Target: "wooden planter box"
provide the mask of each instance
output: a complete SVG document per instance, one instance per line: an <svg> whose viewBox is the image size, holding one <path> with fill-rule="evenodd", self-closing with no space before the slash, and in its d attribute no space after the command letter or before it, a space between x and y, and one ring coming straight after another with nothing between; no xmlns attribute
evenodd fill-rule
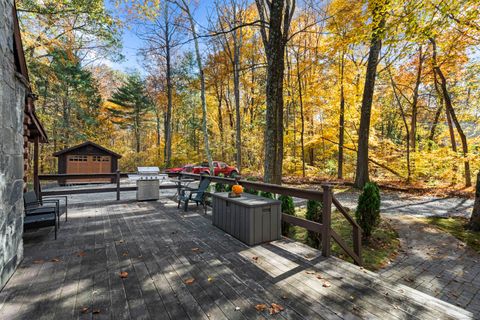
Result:
<svg viewBox="0 0 480 320"><path fill-rule="evenodd" d="M249 194L244 194L239 198L229 198L227 192L222 193L216 193L212 194L213 206L213 215L212 222L213 224L236 238L249 245L256 245L262 243L280 239L281 235L281 202L279 201Z"/></svg>

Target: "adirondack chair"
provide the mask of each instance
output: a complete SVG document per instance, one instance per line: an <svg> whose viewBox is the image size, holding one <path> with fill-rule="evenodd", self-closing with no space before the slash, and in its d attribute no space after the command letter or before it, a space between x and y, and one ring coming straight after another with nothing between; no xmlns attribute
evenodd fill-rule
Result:
<svg viewBox="0 0 480 320"><path fill-rule="evenodd" d="M189 201L194 201L197 205L202 204L206 213L206 208L205 195L206 191L210 184L210 177L203 176L200 181L199 185L197 189L185 188L181 189L179 194L178 201L178 208L180 208L181 203L184 202L184 211L188 211L188 205Z"/></svg>
<svg viewBox="0 0 480 320"><path fill-rule="evenodd" d="M58 225L60 222L60 216L65 212L66 222L68 218L68 205L66 196L64 206L59 199L55 198L47 198L40 200L37 197L34 191L29 191L24 194L24 201L25 211L26 215L37 215L51 213L53 207L55 210L55 212L58 219Z"/></svg>

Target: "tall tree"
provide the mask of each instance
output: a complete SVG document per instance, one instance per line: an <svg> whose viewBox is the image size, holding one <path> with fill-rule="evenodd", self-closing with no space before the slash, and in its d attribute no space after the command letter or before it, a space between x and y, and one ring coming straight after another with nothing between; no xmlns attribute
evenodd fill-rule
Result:
<svg viewBox="0 0 480 320"><path fill-rule="evenodd" d="M369 180L368 164L369 160L369 138L371 113L377 70L377 66L382 45L382 40L385 28L386 14L388 0L370 0L369 7L372 13L372 30L370 46L362 101L360 125L358 136L358 144L357 161L355 181L355 186L362 189Z"/></svg>
<svg viewBox="0 0 480 320"><path fill-rule="evenodd" d="M256 0L257 9L262 22L260 28L266 56L267 64L266 105L265 151L264 168L264 181L270 183L281 184L283 160L283 114L284 110L283 89L285 62L285 48L289 38L289 31L296 4L295 0Z"/></svg>
<svg viewBox="0 0 480 320"><path fill-rule="evenodd" d="M142 80L138 74L133 74L128 76L125 83L113 93L112 98L108 100L115 105L108 108L113 118L113 122L123 128L125 128L133 131L135 140L135 150L138 154L141 150L141 139L144 121L146 116L152 109L153 104L147 94L145 82Z"/></svg>

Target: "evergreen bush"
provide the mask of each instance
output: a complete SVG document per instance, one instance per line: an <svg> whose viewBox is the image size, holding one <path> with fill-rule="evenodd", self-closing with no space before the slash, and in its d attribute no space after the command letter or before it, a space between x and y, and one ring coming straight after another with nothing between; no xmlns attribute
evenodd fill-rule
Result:
<svg viewBox="0 0 480 320"><path fill-rule="evenodd" d="M253 189L247 188L246 189L245 187L244 192L255 195L258 195L258 191ZM254 181L252 182L258 181L258 179L254 177L249 177L245 179L248 181Z"/></svg>
<svg viewBox="0 0 480 320"><path fill-rule="evenodd" d="M262 191L260 192L260 196L272 199L275 199L274 194L270 192L266 192Z"/></svg>
<svg viewBox="0 0 480 320"><path fill-rule="evenodd" d="M227 191L226 188L226 186L222 183L216 183L215 186L215 192L223 192ZM221 173L217 176L220 177L224 177L224 175L225 174Z"/></svg>
<svg viewBox="0 0 480 320"><path fill-rule="evenodd" d="M371 235L376 228L380 222L380 202L381 202L379 189L376 183L369 182L364 186L362 194L359 197L357 211L356 209L355 215L357 222L363 230L363 235L365 239L369 239Z"/></svg>
<svg viewBox="0 0 480 320"><path fill-rule="evenodd" d="M281 195L280 195L278 199L279 200L281 201L281 211L286 214L295 216L295 208L293 200L293 198L289 196ZM292 229L291 225L285 222L282 222L282 235L287 236L289 236Z"/></svg>
<svg viewBox="0 0 480 320"><path fill-rule="evenodd" d="M318 201L310 200L307 203L306 219L310 220L315 222L322 223L322 203ZM306 240L309 245L315 248L320 248L321 240L321 234L312 231L308 231Z"/></svg>

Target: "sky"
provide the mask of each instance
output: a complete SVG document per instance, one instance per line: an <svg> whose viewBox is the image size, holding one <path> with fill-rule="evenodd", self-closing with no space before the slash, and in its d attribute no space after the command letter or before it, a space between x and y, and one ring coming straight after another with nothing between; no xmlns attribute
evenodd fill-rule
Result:
<svg viewBox="0 0 480 320"><path fill-rule="evenodd" d="M103 61L112 68L118 70L125 72L136 70L143 74L141 62L142 57L138 55L138 51L143 45L141 40L137 36L127 21L123 27L122 42L123 46L122 53L124 57L123 61L118 62L110 61ZM213 5L213 0L199 0L194 12L194 18L200 26L206 27L208 25L207 18L212 9ZM115 0L105 0L105 4L108 10L112 11L114 15L119 16L125 22L125 16L120 13L118 8L115 7ZM199 27L198 30L202 30Z"/></svg>

